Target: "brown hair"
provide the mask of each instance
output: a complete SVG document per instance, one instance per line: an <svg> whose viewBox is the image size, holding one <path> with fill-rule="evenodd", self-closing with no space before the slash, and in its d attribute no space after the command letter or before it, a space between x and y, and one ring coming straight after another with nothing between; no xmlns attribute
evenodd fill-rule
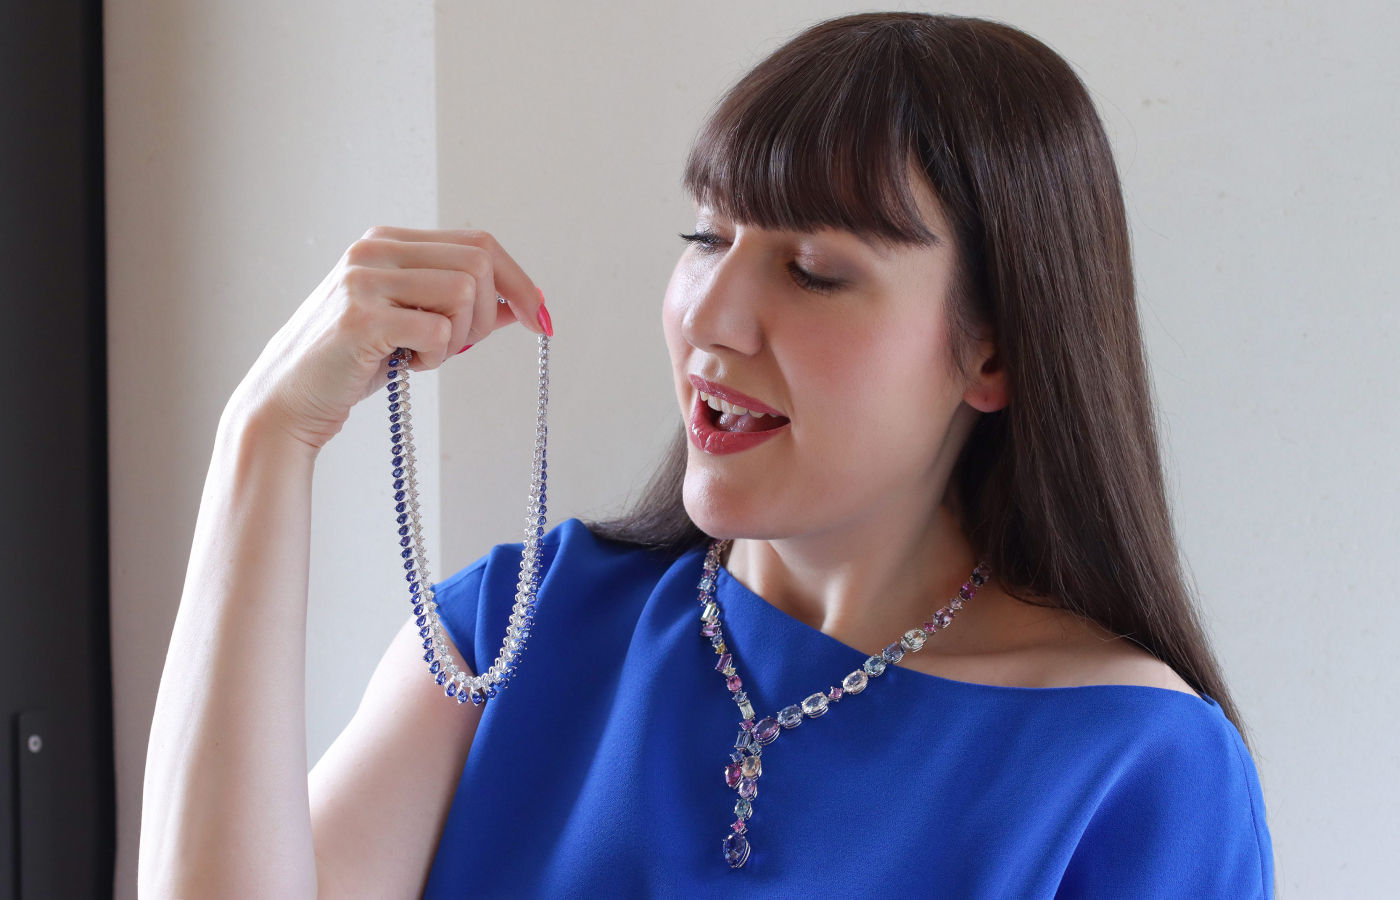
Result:
<svg viewBox="0 0 1400 900"><path fill-rule="evenodd" d="M693 195L738 221L767 228L807 231L829 226L911 245L935 240L917 211L909 161L914 160L948 216L962 269L959 288L950 299L956 359L962 360L975 331L990 329L1009 380L1011 404L980 418L953 473L953 491L967 537L1009 590L1027 601L1061 606L1141 645L1173 668L1192 688L1215 699L1237 727L1240 721L1196 613L1180 562L1161 469L1152 398L1139 328L1125 209L1111 149L1088 92L1067 63L1045 44L1011 27L986 20L912 13L850 15L812 26L762 61L729 91L699 134L686 164L684 183ZM685 512L681 494L688 450L682 429L638 502L622 517L589 525L600 536L680 553L706 540Z"/></svg>

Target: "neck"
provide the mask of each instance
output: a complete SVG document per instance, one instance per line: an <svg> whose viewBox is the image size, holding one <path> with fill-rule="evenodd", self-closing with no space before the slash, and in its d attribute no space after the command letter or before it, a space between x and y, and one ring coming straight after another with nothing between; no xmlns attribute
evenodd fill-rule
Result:
<svg viewBox="0 0 1400 900"><path fill-rule="evenodd" d="M875 650L908 629L916 627L951 596L976 564L974 553L950 509L925 492L912 491L862 515L821 531L775 540L736 539L725 566L740 582L778 608L801 621L862 650Z"/></svg>

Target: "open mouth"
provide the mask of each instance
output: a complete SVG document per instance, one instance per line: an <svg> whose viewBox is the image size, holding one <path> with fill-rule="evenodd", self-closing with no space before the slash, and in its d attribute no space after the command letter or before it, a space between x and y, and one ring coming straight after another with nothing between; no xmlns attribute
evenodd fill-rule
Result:
<svg viewBox="0 0 1400 900"><path fill-rule="evenodd" d="M689 379L696 390L688 431L691 442L704 452L716 455L734 453L752 448L788 431L790 419L756 400L692 374Z"/></svg>
<svg viewBox="0 0 1400 900"><path fill-rule="evenodd" d="M718 397L701 391L698 399L707 405L709 421L716 429L731 433L750 433L773 430L791 421L785 417L768 414L732 404Z"/></svg>

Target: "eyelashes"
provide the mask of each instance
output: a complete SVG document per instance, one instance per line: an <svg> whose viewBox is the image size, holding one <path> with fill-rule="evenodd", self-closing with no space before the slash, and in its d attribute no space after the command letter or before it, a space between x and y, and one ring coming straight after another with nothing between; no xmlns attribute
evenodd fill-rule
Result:
<svg viewBox="0 0 1400 900"><path fill-rule="evenodd" d="M789 262L786 267L790 277L800 287L808 291L825 294L833 292L844 286L844 281L821 277L804 269L795 262ZM696 246L701 253L710 253L727 243L721 236L712 232L698 231L692 233L682 233L678 236L687 243Z"/></svg>

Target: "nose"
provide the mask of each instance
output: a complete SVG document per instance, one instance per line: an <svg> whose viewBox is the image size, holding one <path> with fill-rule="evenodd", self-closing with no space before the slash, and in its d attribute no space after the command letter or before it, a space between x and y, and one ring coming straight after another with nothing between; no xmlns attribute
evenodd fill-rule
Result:
<svg viewBox="0 0 1400 900"><path fill-rule="evenodd" d="M756 355L763 347L764 335L759 314L762 296L762 281L757 249L740 234L723 257L710 271L708 277L695 281L682 321L682 334L687 342L698 349L718 355L728 352L748 356Z"/></svg>

